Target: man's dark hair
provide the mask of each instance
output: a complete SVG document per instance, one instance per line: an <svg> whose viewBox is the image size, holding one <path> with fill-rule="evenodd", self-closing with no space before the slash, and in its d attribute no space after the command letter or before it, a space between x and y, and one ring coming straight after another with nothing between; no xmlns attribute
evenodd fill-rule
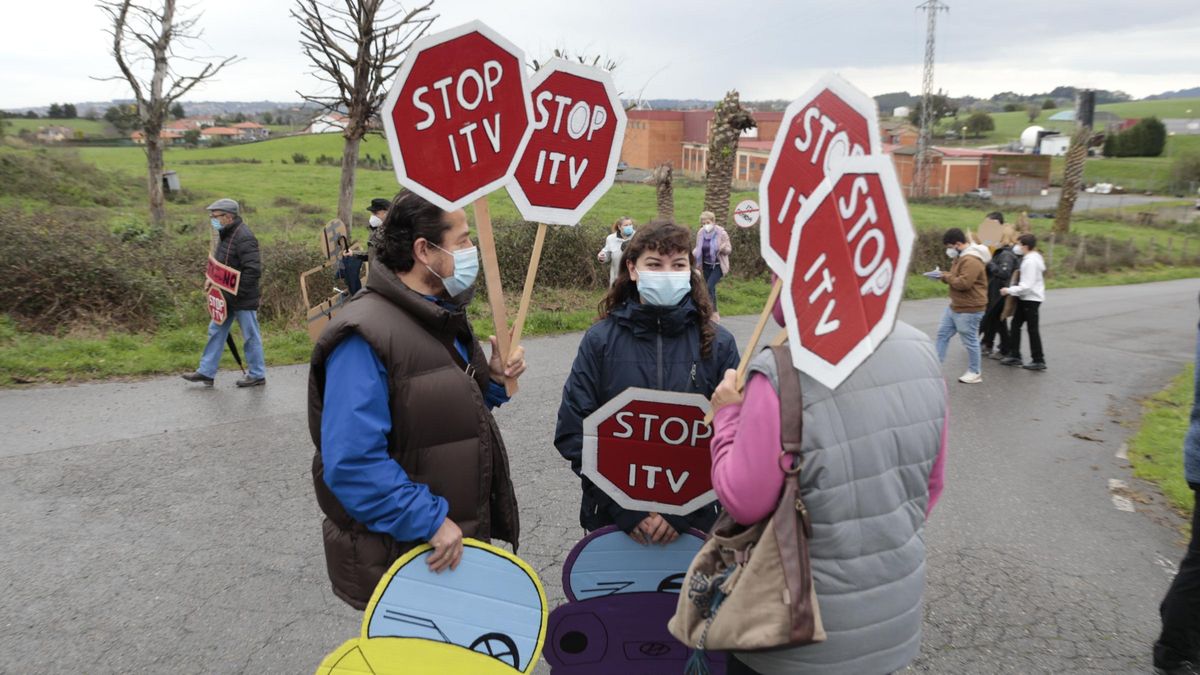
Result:
<svg viewBox="0 0 1200 675"><path fill-rule="evenodd" d="M376 253L377 260L395 272L409 272L414 266L413 246L416 240L423 238L436 245L442 245L446 231L450 228L442 209L410 191L402 190L393 200L380 230L379 243Z"/></svg>
<svg viewBox="0 0 1200 675"><path fill-rule="evenodd" d="M1036 250L1037 244L1037 239L1035 235L1031 233L1027 233L1018 237L1018 242L1030 250Z"/></svg>
<svg viewBox="0 0 1200 675"><path fill-rule="evenodd" d="M1004 217L1002 212L997 211L993 211L987 215L987 218L999 222L1000 224L1004 224Z"/></svg>
<svg viewBox="0 0 1200 675"><path fill-rule="evenodd" d="M946 230L943 236L943 244L953 244L966 243L967 241L966 237L962 229L958 228L951 228Z"/></svg>

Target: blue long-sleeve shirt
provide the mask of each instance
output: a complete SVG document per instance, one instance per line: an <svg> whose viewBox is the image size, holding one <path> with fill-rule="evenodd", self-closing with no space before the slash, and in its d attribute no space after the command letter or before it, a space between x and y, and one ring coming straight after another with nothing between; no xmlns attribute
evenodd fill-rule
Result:
<svg viewBox="0 0 1200 675"><path fill-rule="evenodd" d="M388 436L392 430L386 369L365 338L355 334L343 339L326 360L326 379L321 427L321 453L324 466L324 480L350 516L373 531L385 533L400 541L428 541L440 527L448 512L448 504L444 498L433 494L426 485L414 482L400 464L388 455ZM491 382L484 398L490 410L509 400L502 385ZM469 362L468 346L456 341L457 351Z"/></svg>

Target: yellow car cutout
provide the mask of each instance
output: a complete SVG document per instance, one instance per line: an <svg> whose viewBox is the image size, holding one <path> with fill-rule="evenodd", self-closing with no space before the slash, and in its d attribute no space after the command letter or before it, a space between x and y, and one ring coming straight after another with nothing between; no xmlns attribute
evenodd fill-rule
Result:
<svg viewBox="0 0 1200 675"><path fill-rule="evenodd" d="M540 657L546 634L548 613L544 589L532 567L510 553L476 540L465 539L462 561L456 570L435 574L428 569L427 557L433 549L427 544L412 550L395 562L377 586L365 612L361 636L348 641L324 659L318 667L316 675L426 675L508 675L532 673Z"/></svg>

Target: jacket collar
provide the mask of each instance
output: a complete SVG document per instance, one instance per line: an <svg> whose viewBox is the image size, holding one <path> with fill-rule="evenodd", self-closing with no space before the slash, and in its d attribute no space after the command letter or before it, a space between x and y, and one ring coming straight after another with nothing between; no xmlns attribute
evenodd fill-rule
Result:
<svg viewBox="0 0 1200 675"><path fill-rule="evenodd" d="M630 299L612 311L611 315L617 323L632 330L635 336L643 337L660 333L669 336L680 334L698 321L699 312L689 295L681 303L673 307L663 307L643 304L635 299Z"/></svg>
<svg viewBox="0 0 1200 675"><path fill-rule="evenodd" d="M230 224L225 226L218 232L221 239L227 238L243 224L243 220L239 216L235 216L234 220Z"/></svg>
<svg viewBox="0 0 1200 675"><path fill-rule="evenodd" d="M371 262L365 287L371 291L377 293L398 306L424 326L432 333L448 338L453 337L468 325L464 309L473 297L473 290L469 290L461 295L449 301L439 299L432 301L405 285L394 272L377 259Z"/></svg>

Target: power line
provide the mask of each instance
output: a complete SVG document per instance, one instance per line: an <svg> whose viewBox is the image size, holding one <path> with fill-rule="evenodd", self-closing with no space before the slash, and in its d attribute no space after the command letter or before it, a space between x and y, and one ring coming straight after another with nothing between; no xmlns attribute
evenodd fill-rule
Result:
<svg viewBox="0 0 1200 675"><path fill-rule="evenodd" d="M926 196L929 188L929 176L931 167L928 155L933 123L933 80L935 56L935 40L937 16L940 11L949 11L949 6L939 0L928 0L916 8L926 12L927 18L926 38L919 139L913 181L913 194L917 196Z"/></svg>

